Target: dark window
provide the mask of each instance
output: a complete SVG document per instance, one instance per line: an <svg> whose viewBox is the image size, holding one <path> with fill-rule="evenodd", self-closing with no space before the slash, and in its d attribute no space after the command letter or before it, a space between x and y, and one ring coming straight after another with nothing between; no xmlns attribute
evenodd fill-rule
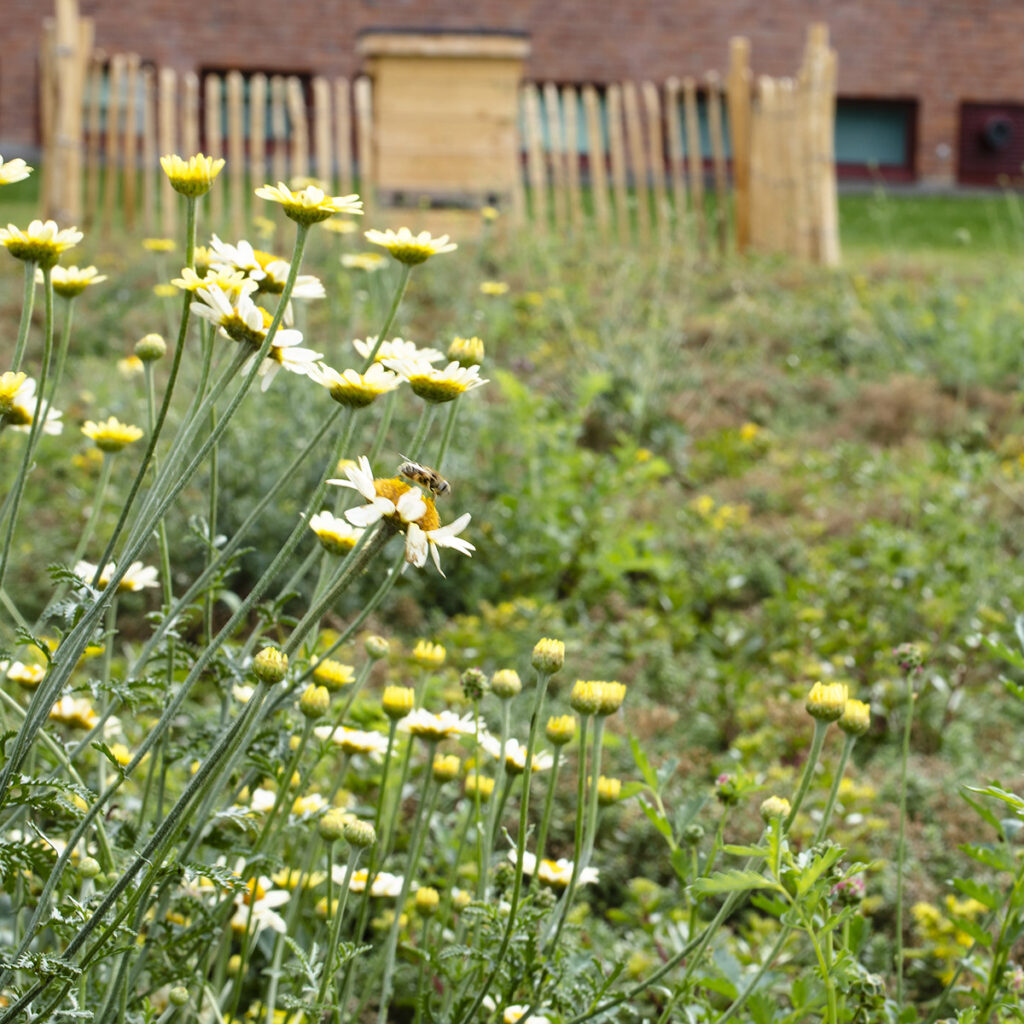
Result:
<svg viewBox="0 0 1024 1024"><path fill-rule="evenodd" d="M915 177L914 157L917 111L917 102L913 100L871 100L840 97L837 101L835 128L835 154L838 177L849 179L879 177L888 181L911 181Z"/></svg>

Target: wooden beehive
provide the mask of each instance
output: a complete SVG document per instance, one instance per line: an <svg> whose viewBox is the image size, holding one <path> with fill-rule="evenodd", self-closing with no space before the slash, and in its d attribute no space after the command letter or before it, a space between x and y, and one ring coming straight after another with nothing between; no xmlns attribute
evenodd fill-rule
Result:
<svg viewBox="0 0 1024 1024"><path fill-rule="evenodd" d="M426 208L471 209L486 203L511 199L519 180L518 91L530 42L521 34L370 31L361 35L358 45L373 82L373 182L380 205L422 209Z"/></svg>

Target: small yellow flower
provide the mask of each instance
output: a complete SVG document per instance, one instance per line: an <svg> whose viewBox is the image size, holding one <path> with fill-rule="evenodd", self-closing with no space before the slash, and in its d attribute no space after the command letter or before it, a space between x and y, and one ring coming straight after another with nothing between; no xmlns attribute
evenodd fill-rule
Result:
<svg viewBox="0 0 1024 1024"><path fill-rule="evenodd" d="M544 637L540 639L534 647L531 658L532 665L536 670L550 675L558 672L564 664L565 652L565 643L558 639Z"/></svg>
<svg viewBox="0 0 1024 1024"><path fill-rule="evenodd" d="M740 439L745 442L749 442L757 438L762 429L755 423L749 421L742 424L739 430Z"/></svg>
<svg viewBox="0 0 1024 1024"><path fill-rule="evenodd" d="M16 397L28 378L24 372L5 371L0 377L0 417L7 415L14 409Z"/></svg>
<svg viewBox="0 0 1024 1024"><path fill-rule="evenodd" d="M490 205L486 205L480 210L481 218L486 222L493 222L500 218L500 211L495 207Z"/></svg>
<svg viewBox="0 0 1024 1024"><path fill-rule="evenodd" d="M121 743L116 743L110 746L110 751L117 763L122 767L127 766L131 761L133 756L129 748L125 745Z"/></svg>
<svg viewBox="0 0 1024 1024"><path fill-rule="evenodd" d="M288 656L274 646L269 646L262 649L254 658L252 664L253 671L257 678L270 685L281 682L287 674L288 662Z"/></svg>
<svg viewBox="0 0 1024 1024"><path fill-rule="evenodd" d="M301 696L299 703L299 708L304 717L312 720L319 718L326 714L330 707L330 695L327 687L313 683L309 685Z"/></svg>
<svg viewBox="0 0 1024 1024"><path fill-rule="evenodd" d="M287 217L300 224L308 225L329 219L336 213L353 214L362 214L362 200L356 195L328 197L317 185L309 185L297 192L293 192L285 183L279 182L277 186L265 185L256 189L255 193L258 197L281 204Z"/></svg>
<svg viewBox="0 0 1024 1024"><path fill-rule="evenodd" d="M170 252L174 250L176 245L175 240L168 238L144 238L142 241L143 248L147 251L156 252Z"/></svg>
<svg viewBox="0 0 1024 1024"><path fill-rule="evenodd" d="M206 194L212 186L213 181L224 167L225 161L221 158L216 159L199 153L186 160L179 156L170 154L161 157L160 162L174 190L186 196L197 197Z"/></svg>
<svg viewBox="0 0 1024 1024"><path fill-rule="evenodd" d="M87 421L81 429L83 434L92 439L97 448L105 452L118 452L128 445L140 439L143 435L143 431L136 426L124 424L114 417L110 417L107 421L98 423L93 421Z"/></svg>
<svg viewBox="0 0 1024 1024"><path fill-rule="evenodd" d="M341 265L347 269L361 270L371 274L384 268L387 262L386 257L376 252L366 252L368 253L345 254L341 255ZM329 225L336 222L330 221Z"/></svg>
<svg viewBox="0 0 1024 1024"><path fill-rule="evenodd" d="M808 695L805 706L808 714L820 721L829 722L837 721L843 716L848 700L848 693L846 683L836 683L824 684L820 681L815 683Z"/></svg>
<svg viewBox="0 0 1024 1024"><path fill-rule="evenodd" d="M447 782L456 779L460 772L461 761L456 754L449 755L435 754L432 767L432 773L435 780L439 782Z"/></svg>
<svg viewBox="0 0 1024 1024"><path fill-rule="evenodd" d="M11 184L26 179L33 169L26 163L24 159L18 158L6 161L0 156L0 185Z"/></svg>
<svg viewBox="0 0 1024 1024"><path fill-rule="evenodd" d="M332 659L324 658L316 661L313 666L313 677L316 681L324 686L330 691L336 691L353 682L355 678L354 667Z"/></svg>
<svg viewBox="0 0 1024 1024"><path fill-rule="evenodd" d="M153 293L156 297L163 298L172 298L178 295L177 287L173 284L166 282L156 284L153 288Z"/></svg>
<svg viewBox="0 0 1024 1024"><path fill-rule="evenodd" d="M791 812L791 804L787 799L776 796L771 796L762 802L760 806L760 813L763 820L767 823L774 820L787 818Z"/></svg>
<svg viewBox="0 0 1024 1024"><path fill-rule="evenodd" d="M382 707L386 715L392 719L398 719L404 717L412 711L416 694L412 688L393 685L387 685L384 690L382 696Z"/></svg>
<svg viewBox="0 0 1024 1024"><path fill-rule="evenodd" d="M12 256L23 261L36 263L42 269L49 269L55 266L63 252L75 246L85 236L76 228L59 229L54 221L33 220L27 229L22 230L10 223L7 228L0 228L0 244L4 245Z"/></svg>
<svg viewBox="0 0 1024 1024"><path fill-rule="evenodd" d="M423 639L419 639L412 652L412 659L420 666L426 668L439 668L444 664L446 657L446 649L441 645Z"/></svg>
<svg viewBox="0 0 1024 1024"><path fill-rule="evenodd" d="M501 296L507 293L510 287L506 282L496 281L485 281L480 283L479 290L482 295L495 297Z"/></svg>
<svg viewBox="0 0 1024 1024"><path fill-rule="evenodd" d="M597 788L598 800L600 804L605 805L613 804L618 801L621 791L621 781L616 778L609 778L602 775L598 777Z"/></svg>
<svg viewBox="0 0 1024 1024"><path fill-rule="evenodd" d="M309 521L310 528L316 535L322 547L328 552L335 555L344 555L353 549L365 532L362 528L352 526L348 521L325 510L313 515Z"/></svg>
<svg viewBox="0 0 1024 1024"><path fill-rule="evenodd" d="M440 904L440 896L436 889L428 886L423 886L417 890L415 897L415 909L421 916L428 917L433 915L438 911Z"/></svg>
<svg viewBox="0 0 1024 1024"><path fill-rule="evenodd" d="M466 795L471 797L477 794L484 800L488 799L492 795L495 785L495 780L489 776L485 776L475 773L471 773L466 776L465 783L465 791Z"/></svg>
<svg viewBox="0 0 1024 1024"><path fill-rule="evenodd" d="M54 293L68 300L79 295L88 287L107 280L107 276L99 274L95 266L80 268L76 266L65 267L55 266L52 270L51 277ZM37 284L42 282L42 272L37 270L36 276Z"/></svg>
<svg viewBox="0 0 1024 1024"><path fill-rule="evenodd" d="M482 364L484 357L484 344L479 337L474 336L470 338L455 337L449 347L447 353L447 358L452 361L458 362L461 367L476 366Z"/></svg>
<svg viewBox="0 0 1024 1024"><path fill-rule="evenodd" d="M512 669L502 669L494 673L491 682L491 691L500 699L507 700L516 696L522 691L522 682L517 672Z"/></svg>
<svg viewBox="0 0 1024 1024"><path fill-rule="evenodd" d="M217 284L225 293L236 294L241 291L243 282L246 278L243 271L228 267L219 267L216 271L209 269L202 275L187 267L182 269L180 277L173 278L170 283L175 289L179 289L194 293L201 288L207 287L212 284ZM173 290L170 294L176 294Z"/></svg>
<svg viewBox="0 0 1024 1024"><path fill-rule="evenodd" d="M397 261L410 266L422 263L432 256L453 251L457 248L457 244L449 242L449 235L443 235L435 239L426 230L414 236L408 227L402 227L396 232L390 229L383 231L372 229L365 232L364 236L369 242L386 248Z"/></svg>
<svg viewBox="0 0 1024 1024"><path fill-rule="evenodd" d="M325 222L324 226L327 231L341 235L351 234L356 233L359 229L359 225L353 221L340 218L333 218Z"/></svg>
<svg viewBox="0 0 1024 1024"><path fill-rule="evenodd" d="M562 746L572 741L576 730L576 719L570 715L553 716L548 719L545 732L548 739L553 745Z"/></svg>
<svg viewBox="0 0 1024 1024"><path fill-rule="evenodd" d="M848 699L845 706L842 716L839 720L839 727L850 736L861 736L870 729L870 704L854 699Z"/></svg>

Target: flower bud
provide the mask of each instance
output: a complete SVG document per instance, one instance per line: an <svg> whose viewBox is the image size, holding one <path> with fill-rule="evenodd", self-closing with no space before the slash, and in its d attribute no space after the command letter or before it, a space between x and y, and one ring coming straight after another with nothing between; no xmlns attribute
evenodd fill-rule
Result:
<svg viewBox="0 0 1024 1024"><path fill-rule="evenodd" d="M705 834L704 828L696 822L687 826L683 831L682 837L684 842L690 846L697 846L702 840Z"/></svg>
<svg viewBox="0 0 1024 1024"><path fill-rule="evenodd" d="M598 690L598 683L582 680L577 680L572 689L569 700L570 705L579 715L588 716L596 714L601 706L601 695Z"/></svg>
<svg viewBox="0 0 1024 1024"><path fill-rule="evenodd" d="M601 716L611 715L621 707L626 693L626 686L618 682L601 682L599 686L600 702L597 713Z"/></svg>
<svg viewBox="0 0 1024 1024"><path fill-rule="evenodd" d="M187 1005L190 997L187 988L179 985L171 988L168 993L168 1000L171 1005L177 1007L181 1007Z"/></svg>
<svg viewBox="0 0 1024 1024"><path fill-rule="evenodd" d="M768 823L778 819L784 819L788 817L791 812L791 804L787 799L776 796L771 796L762 802L760 806L760 813L763 820Z"/></svg>
<svg viewBox="0 0 1024 1024"><path fill-rule="evenodd" d="M866 733L870 727L870 705L864 702L853 699L848 699L842 716L839 720L839 726L847 734L853 736L860 736Z"/></svg>
<svg viewBox="0 0 1024 1024"><path fill-rule="evenodd" d="M364 647L369 657L375 660L380 660L388 655L390 647L389 641L384 637L377 635L368 635L364 642Z"/></svg>
<svg viewBox="0 0 1024 1024"><path fill-rule="evenodd" d="M373 825L369 822L353 819L346 821L343 831L343 837L352 847L361 848L368 848L376 842L376 833Z"/></svg>
<svg viewBox="0 0 1024 1024"><path fill-rule="evenodd" d="M436 754L432 766L432 771L435 781L442 783L451 781L459 777L461 762L457 755L446 755Z"/></svg>
<svg viewBox="0 0 1024 1024"><path fill-rule="evenodd" d="M134 350L135 355L144 362L151 362L159 360L165 356L167 347L165 341L162 336L156 333L151 333L144 336L135 343Z"/></svg>
<svg viewBox="0 0 1024 1024"><path fill-rule="evenodd" d="M227 968L227 973L232 976L236 976L240 971L242 964L241 956L238 954L234 954L229 957Z"/></svg>
<svg viewBox="0 0 1024 1024"><path fill-rule="evenodd" d="M466 699L472 702L479 701L488 689L488 682L486 674L478 668L473 667L466 670L460 678L461 687Z"/></svg>
<svg viewBox="0 0 1024 1024"><path fill-rule="evenodd" d="M330 706L330 694L326 687L310 684L303 693L299 703L300 712L308 719L315 720L326 714Z"/></svg>
<svg viewBox="0 0 1024 1024"><path fill-rule="evenodd" d="M266 647L257 654L252 663L253 671L257 678L263 682L272 685L281 682L285 677L288 665L288 657L275 647Z"/></svg>
<svg viewBox="0 0 1024 1024"><path fill-rule="evenodd" d="M426 886L417 890L415 897L415 906L416 912L422 916L427 917L434 915L438 911L440 904L440 896L436 889Z"/></svg>
<svg viewBox="0 0 1024 1024"><path fill-rule="evenodd" d="M848 697L847 686L843 683L836 683L824 684L819 681L814 684L807 698L805 706L807 712L818 721L833 722L841 718L844 712Z"/></svg>
<svg viewBox="0 0 1024 1024"><path fill-rule="evenodd" d="M918 645L911 643L905 643L896 647L893 651L893 655L898 665L904 672L908 672L920 669L923 663L923 652Z"/></svg>
<svg viewBox="0 0 1024 1024"><path fill-rule="evenodd" d="M412 659L423 668L439 668L444 664L446 656L446 650L442 645L423 640L418 640L413 650Z"/></svg>
<svg viewBox="0 0 1024 1024"><path fill-rule="evenodd" d="M576 730L576 721L571 715L551 716L547 722L545 731L548 740L555 746L563 746L572 741Z"/></svg>
<svg viewBox="0 0 1024 1024"><path fill-rule="evenodd" d="M478 337L467 338L455 337L448 348L447 357L449 361L457 361L461 366L466 367L477 365L481 365L484 359L484 346L482 340Z"/></svg>
<svg viewBox="0 0 1024 1024"><path fill-rule="evenodd" d="M522 689L522 683L517 672L511 669L504 669L496 672L491 679L491 691L502 700L508 700L518 695Z"/></svg>
<svg viewBox="0 0 1024 1024"><path fill-rule="evenodd" d="M85 857L78 863L78 871L82 878L87 879L95 879L101 872L101 867L98 861L91 857Z"/></svg>
<svg viewBox="0 0 1024 1024"><path fill-rule="evenodd" d="M331 692L337 692L354 681L355 675L353 667L329 658L323 658L315 661L312 666L313 670L313 679L319 684Z"/></svg>
<svg viewBox="0 0 1024 1024"><path fill-rule="evenodd" d="M412 688L393 685L387 685L384 690L382 697L382 707L385 714L392 719L399 719L404 717L414 709L415 692Z"/></svg>
<svg viewBox="0 0 1024 1024"><path fill-rule="evenodd" d="M536 671L550 675L557 673L564 665L565 649L564 642L558 639L542 638L536 644L533 650L531 661Z"/></svg>
<svg viewBox="0 0 1024 1024"><path fill-rule="evenodd" d="M486 800L492 795L496 781L491 777L479 775L475 773L471 773L466 776L465 783L465 791L466 795L471 797L478 794L482 800Z"/></svg>
<svg viewBox="0 0 1024 1024"><path fill-rule="evenodd" d="M610 778L603 776L599 776L597 784L597 792L599 805L606 806L616 803L619 799L621 791L621 781L616 778Z"/></svg>
<svg viewBox="0 0 1024 1024"><path fill-rule="evenodd" d="M321 838L330 843L342 838L346 822L351 819L351 814L341 808L334 807L327 810L317 823L317 829Z"/></svg>
<svg viewBox="0 0 1024 1024"><path fill-rule="evenodd" d="M717 799L725 806L735 806L739 801L738 785L734 777L726 773L722 773L717 777L716 782L715 794Z"/></svg>

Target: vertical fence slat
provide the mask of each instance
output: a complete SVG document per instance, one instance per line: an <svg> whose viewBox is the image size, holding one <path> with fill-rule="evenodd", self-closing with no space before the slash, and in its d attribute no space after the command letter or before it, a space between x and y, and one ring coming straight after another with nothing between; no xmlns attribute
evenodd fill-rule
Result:
<svg viewBox="0 0 1024 1024"><path fill-rule="evenodd" d="M88 127L86 165L85 206L86 221L90 226L94 224L98 211L100 195L100 152L103 78L103 59L101 54L94 52L90 64L89 74L87 123Z"/></svg>
<svg viewBox="0 0 1024 1024"><path fill-rule="evenodd" d="M651 235L651 216L648 181L649 178L637 89L635 82L627 81L622 84L623 107L625 116L628 151L633 174L633 187L636 199L638 240L643 244L649 243Z"/></svg>
<svg viewBox="0 0 1024 1024"><path fill-rule="evenodd" d="M123 138L123 205L125 224L130 231L134 228L136 212L138 134L138 97L140 58L138 54L130 53L126 57L125 76L126 99Z"/></svg>
<svg viewBox="0 0 1024 1024"><path fill-rule="evenodd" d="M227 167L230 190L229 199L229 223L232 237L242 236L249 206L247 191L245 187L246 174L245 161L244 118L244 83L242 73L236 70L228 73L225 79L227 110Z"/></svg>
<svg viewBox="0 0 1024 1024"><path fill-rule="evenodd" d="M564 86L561 92L561 100L565 123L564 140L566 159L566 176L570 224L576 234L583 228L583 208L580 183L580 158L578 114L579 106L577 90L571 86Z"/></svg>
<svg viewBox="0 0 1024 1024"><path fill-rule="evenodd" d="M68 113L68 127L71 135L65 197L67 219L74 223L80 223L84 212L83 205L84 122L89 65L94 41L94 23L92 18L78 18L74 59L72 63L73 84L68 100L71 104L71 109Z"/></svg>
<svg viewBox="0 0 1024 1024"><path fill-rule="evenodd" d="M188 157L200 151L199 122L199 95L200 85L198 75L191 71L185 73L182 80L183 84L182 137L183 156Z"/></svg>
<svg viewBox="0 0 1024 1024"><path fill-rule="evenodd" d="M838 53L825 45L823 86L820 97L821 123L819 135L820 154L819 165L823 179L822 194L822 235L820 260L823 265L833 267L839 264L841 256L839 234L837 184L834 145L836 94L838 63Z"/></svg>
<svg viewBox="0 0 1024 1024"><path fill-rule="evenodd" d="M536 230L542 232L548 230L547 174L544 154L539 92L534 84L526 84L521 91L527 142L527 168L530 187L530 198L531 216Z"/></svg>
<svg viewBox="0 0 1024 1024"><path fill-rule="evenodd" d="M306 104L301 81L297 76L290 76L287 80L287 104L292 136L291 157L291 177L301 179L309 178L309 133Z"/></svg>
<svg viewBox="0 0 1024 1024"><path fill-rule="evenodd" d="M684 154L680 100L680 80L672 76L665 82L665 104L668 132L668 147L669 167L677 227L677 234L681 237L685 237L687 221L686 213L687 207Z"/></svg>
<svg viewBox="0 0 1024 1024"><path fill-rule="evenodd" d="M266 128L267 78L263 73L257 73L252 76L249 82L249 163L251 184L253 188L266 184Z"/></svg>
<svg viewBox="0 0 1024 1024"><path fill-rule="evenodd" d="M715 226L720 255L724 258L728 249L729 228L728 213L728 186L722 116L721 80L717 72L711 70L707 75L707 104L709 131L713 164L715 192Z"/></svg>
<svg viewBox="0 0 1024 1024"><path fill-rule="evenodd" d="M77 0L57 0L55 5L56 15L54 23L52 70L53 78L52 151L55 169L52 179L53 190L52 195L54 215L64 223L74 215L69 207L73 197L68 193L72 185L70 177L79 136L75 130L76 99L80 105L80 100L75 96L76 54L79 37Z"/></svg>
<svg viewBox="0 0 1024 1024"><path fill-rule="evenodd" d="M155 203L156 143L155 76L153 66L147 65L142 70L141 76L142 92L142 142L141 157L142 211L143 229L147 235L153 235L155 228Z"/></svg>
<svg viewBox="0 0 1024 1024"><path fill-rule="evenodd" d="M158 109L158 148L161 156L174 154L179 152L176 145L176 108L177 90L176 73L172 68L162 67L159 72L158 81L159 102ZM161 230L164 237L172 238L176 235L177 209L174 190L166 176L161 174L160 198Z"/></svg>
<svg viewBox="0 0 1024 1024"><path fill-rule="evenodd" d="M555 225L559 231L564 231L567 222L566 177L564 164L565 156L565 148L563 142L559 92L556 86L549 82L543 86L543 96L548 135L547 151L551 174L553 206Z"/></svg>
<svg viewBox="0 0 1024 1024"><path fill-rule="evenodd" d="M121 97L125 60L124 55L116 54L111 57L109 68L107 102L105 124L105 163L103 209L103 228L107 232L112 225L117 197L118 183L119 121L120 123Z"/></svg>
<svg viewBox="0 0 1024 1024"><path fill-rule="evenodd" d="M362 75L354 81L354 106L356 121L357 145L358 149L359 191L364 203L364 209L371 213L376 207L376 169L373 127L372 83L368 77Z"/></svg>
<svg viewBox="0 0 1024 1024"><path fill-rule="evenodd" d="M339 194L351 194L353 190L354 173L352 163L351 87L348 78L337 78L334 83L335 117L335 148L338 173Z"/></svg>
<svg viewBox="0 0 1024 1024"><path fill-rule="evenodd" d="M582 94L587 136L587 147L590 187L595 217L601 238L608 238L610 226L610 212L604 138L601 121L599 99L596 89L591 84L583 87Z"/></svg>
<svg viewBox="0 0 1024 1024"><path fill-rule="evenodd" d="M316 178L322 182L328 195L335 195L335 179L331 141L331 93L328 81L321 76L315 76L312 83L313 95L315 174Z"/></svg>
<svg viewBox="0 0 1024 1024"><path fill-rule="evenodd" d="M615 218L617 239L621 244L631 241L631 219L629 211L627 178L622 116L622 93L621 86L617 84L610 84L606 96L610 160L615 206Z"/></svg>
<svg viewBox="0 0 1024 1024"><path fill-rule="evenodd" d="M730 41L730 63L727 81L727 103L733 174L735 233L737 251L743 253L751 242L750 206L752 133L751 116L750 42L745 37L733 37Z"/></svg>
<svg viewBox="0 0 1024 1024"><path fill-rule="evenodd" d="M641 88L647 120L648 140L648 157L651 173L655 222L659 238L663 242L668 238L670 231L670 211L666 200L665 165L665 156L662 129L662 115L659 92L653 82L643 81Z"/></svg>
<svg viewBox="0 0 1024 1024"><path fill-rule="evenodd" d="M205 154L218 158L223 157L222 114L222 85L220 77L214 74L207 74L204 83L204 112ZM223 214L223 188L214 188L209 192L210 208L210 218L215 230L219 231L223 230L222 222Z"/></svg>
<svg viewBox="0 0 1024 1024"><path fill-rule="evenodd" d="M42 162L40 186L44 216L51 217L56 213L54 195L55 184L59 179L55 147L56 131L56 104L57 76L55 64L56 38L56 25L53 18L46 18L43 23L43 39L40 52L40 103Z"/></svg>
<svg viewBox="0 0 1024 1024"><path fill-rule="evenodd" d="M707 244L706 214L704 200L703 163L695 79L687 77L683 82L687 160L689 175L690 196L698 244L701 254L705 253Z"/></svg>
<svg viewBox="0 0 1024 1024"><path fill-rule="evenodd" d="M274 183L285 182L287 175L287 166L286 147L288 134L285 107L285 81L282 75L273 75L270 81L271 99L271 123L270 134L272 141L271 167Z"/></svg>

